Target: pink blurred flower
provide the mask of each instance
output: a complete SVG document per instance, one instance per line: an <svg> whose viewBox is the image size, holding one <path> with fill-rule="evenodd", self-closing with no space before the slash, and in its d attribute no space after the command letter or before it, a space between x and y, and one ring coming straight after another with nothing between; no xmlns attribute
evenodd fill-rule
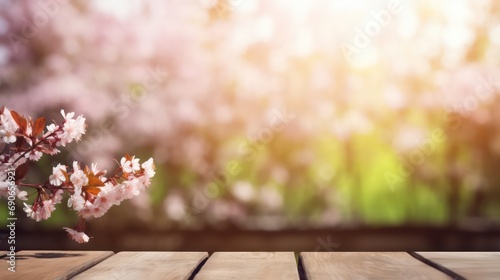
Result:
<svg viewBox="0 0 500 280"><path fill-rule="evenodd" d="M79 232L75 230L70 228L65 227L62 229L66 230L73 240L74 240L79 243L85 243L89 241L89 237L83 232Z"/></svg>
<svg viewBox="0 0 500 280"><path fill-rule="evenodd" d="M3 142L8 143L14 143L16 140L15 132L17 131L18 127L18 126L12 117L9 109L5 108L2 114L0 114L0 138Z"/></svg>
<svg viewBox="0 0 500 280"><path fill-rule="evenodd" d="M35 203L35 205L31 206L25 203L24 202L24 206L23 210L26 212L27 216L37 221L38 222L50 218L52 212L56 209L55 207L55 203L50 199L46 200L44 200L38 203L39 204Z"/></svg>

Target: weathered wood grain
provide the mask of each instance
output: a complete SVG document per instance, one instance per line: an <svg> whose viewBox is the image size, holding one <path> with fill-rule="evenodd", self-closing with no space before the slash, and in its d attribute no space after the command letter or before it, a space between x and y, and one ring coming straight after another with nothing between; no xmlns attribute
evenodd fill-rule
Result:
<svg viewBox="0 0 500 280"><path fill-rule="evenodd" d="M208 253L204 252L120 252L91 268L77 275L73 279L111 280L115 279L119 280L126 279L188 279L200 263L208 257Z"/></svg>
<svg viewBox="0 0 500 280"><path fill-rule="evenodd" d="M301 261L308 280L339 279L450 279L447 275L417 260L408 254L403 252L306 252L300 254Z"/></svg>
<svg viewBox="0 0 500 280"><path fill-rule="evenodd" d="M432 262L448 269L468 279L500 279L500 252L417 252L417 254Z"/></svg>
<svg viewBox="0 0 500 280"><path fill-rule="evenodd" d="M16 263L15 272L9 272L3 264L0 273L0 279L4 280L13 279L33 279L37 280L50 279L68 279L80 272L113 255L113 252L103 251L22 251L16 254Z"/></svg>
<svg viewBox="0 0 500 280"><path fill-rule="evenodd" d="M215 279L219 280L234 279L256 279L263 280L270 279L275 280L284 279L291 280L299 280L297 266L293 252L215 252L208 260L194 279L198 280Z"/></svg>

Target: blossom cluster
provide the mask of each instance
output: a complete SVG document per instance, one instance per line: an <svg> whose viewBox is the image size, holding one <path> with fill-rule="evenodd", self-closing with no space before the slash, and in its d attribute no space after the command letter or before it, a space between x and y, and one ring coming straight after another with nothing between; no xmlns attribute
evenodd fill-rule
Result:
<svg viewBox="0 0 500 280"><path fill-rule="evenodd" d="M140 164L139 159L134 156L126 155L121 159L119 167L112 174L108 175L106 170L101 170L95 163L90 166L83 166L75 160L71 166L60 164L52 168L52 173L43 184L31 184L22 182L28 171L30 162L38 161L44 154L53 155L60 152L57 147L80 140L86 129L85 120L82 116L75 117L73 112L66 114L63 109L61 113L64 119L63 123L59 125L54 123L45 127L45 121L43 117L34 120L22 116L15 111L3 107L0 111L0 147L2 151L0 158L0 197L8 194L7 172L15 169L16 191L18 199L26 201L29 196L37 195L31 205L24 202L24 210L29 217L37 221L45 220L51 217L52 212L56 210L56 205L62 203L64 193L69 194L67 205L77 212L80 220L75 228L64 228L76 242L87 242L90 238L84 233L85 219L102 217L113 205L118 205L123 201L137 195L151 184L151 179L155 174L155 166L152 158ZM20 189L20 187L35 190L32 194Z"/></svg>

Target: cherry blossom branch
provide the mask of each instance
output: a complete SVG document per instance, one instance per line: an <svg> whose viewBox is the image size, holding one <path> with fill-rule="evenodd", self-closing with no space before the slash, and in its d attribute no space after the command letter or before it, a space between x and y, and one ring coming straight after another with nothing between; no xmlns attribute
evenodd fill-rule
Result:
<svg viewBox="0 0 500 280"><path fill-rule="evenodd" d="M23 183L28 171L29 163L40 159L43 154L53 155L59 152L57 146L64 146L73 141L78 141L85 132L85 119L81 116L74 118L74 113L65 113L63 109L61 113L64 118L62 125L52 124L46 127L48 132L44 133L45 119L39 118L33 121L30 117L26 118L12 110L2 107L0 111L0 145L14 145L10 153L0 153L0 178L6 177L7 171L15 168L16 192L18 199L26 201L30 197L36 194L32 206L24 202L24 210L29 217L37 221L45 220L51 217L51 213L56 210L56 205L62 202L64 193L70 195L66 205L77 212L80 222L73 228L64 228L74 240L81 243L89 241L89 237L84 233L86 220L91 217L97 218L103 215L114 205L119 205L122 201L136 196L151 184L151 179L155 174L155 167L152 157L141 164L139 158L127 154L121 158L118 168L107 178L106 171L100 170L94 163L90 166L82 166L75 160L71 166L59 164L53 168L52 173L44 184ZM9 195L8 186L2 181L0 185L0 197ZM21 191L19 187L36 189L36 191L28 195L26 191Z"/></svg>
<svg viewBox="0 0 500 280"><path fill-rule="evenodd" d="M42 139L40 139L40 141L35 142L35 143L32 147L25 151L12 163L13 165L18 162L21 158L23 158L29 153L35 150L37 147L38 146L47 140L50 136L54 137L55 132L53 132L46 137L42 137Z"/></svg>
<svg viewBox="0 0 500 280"><path fill-rule="evenodd" d="M42 189L43 187L43 185L32 184L24 183L18 183L18 186L31 187L31 188Z"/></svg>

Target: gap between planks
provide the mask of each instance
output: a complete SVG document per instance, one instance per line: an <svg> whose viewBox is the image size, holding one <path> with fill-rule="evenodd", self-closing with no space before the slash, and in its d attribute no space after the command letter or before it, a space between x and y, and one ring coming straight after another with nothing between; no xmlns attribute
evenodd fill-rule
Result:
<svg viewBox="0 0 500 280"><path fill-rule="evenodd" d="M21 251L16 253L16 261L15 272L11 272L4 266L0 272L0 279L4 280L17 279L35 279L39 280L50 279L67 279L113 255L113 252L107 251ZM7 261L4 265L9 265Z"/></svg>
<svg viewBox="0 0 500 280"><path fill-rule="evenodd" d="M190 278L200 264L208 257L208 253L204 252L120 252L89 269L72 278L76 280L81 279L102 280L115 279L119 280L126 279L161 279L186 280Z"/></svg>
<svg viewBox="0 0 500 280"><path fill-rule="evenodd" d="M481 279L488 280L490 279L495 280L500 279L500 252L416 252L412 254L417 258L421 258L423 262L428 262L429 264L438 267L436 268L450 271L455 275L455 279Z"/></svg>
<svg viewBox="0 0 500 280"><path fill-rule="evenodd" d="M450 279L447 275L417 260L405 252L306 252L300 254L300 260L304 276L309 280L344 279Z"/></svg>

